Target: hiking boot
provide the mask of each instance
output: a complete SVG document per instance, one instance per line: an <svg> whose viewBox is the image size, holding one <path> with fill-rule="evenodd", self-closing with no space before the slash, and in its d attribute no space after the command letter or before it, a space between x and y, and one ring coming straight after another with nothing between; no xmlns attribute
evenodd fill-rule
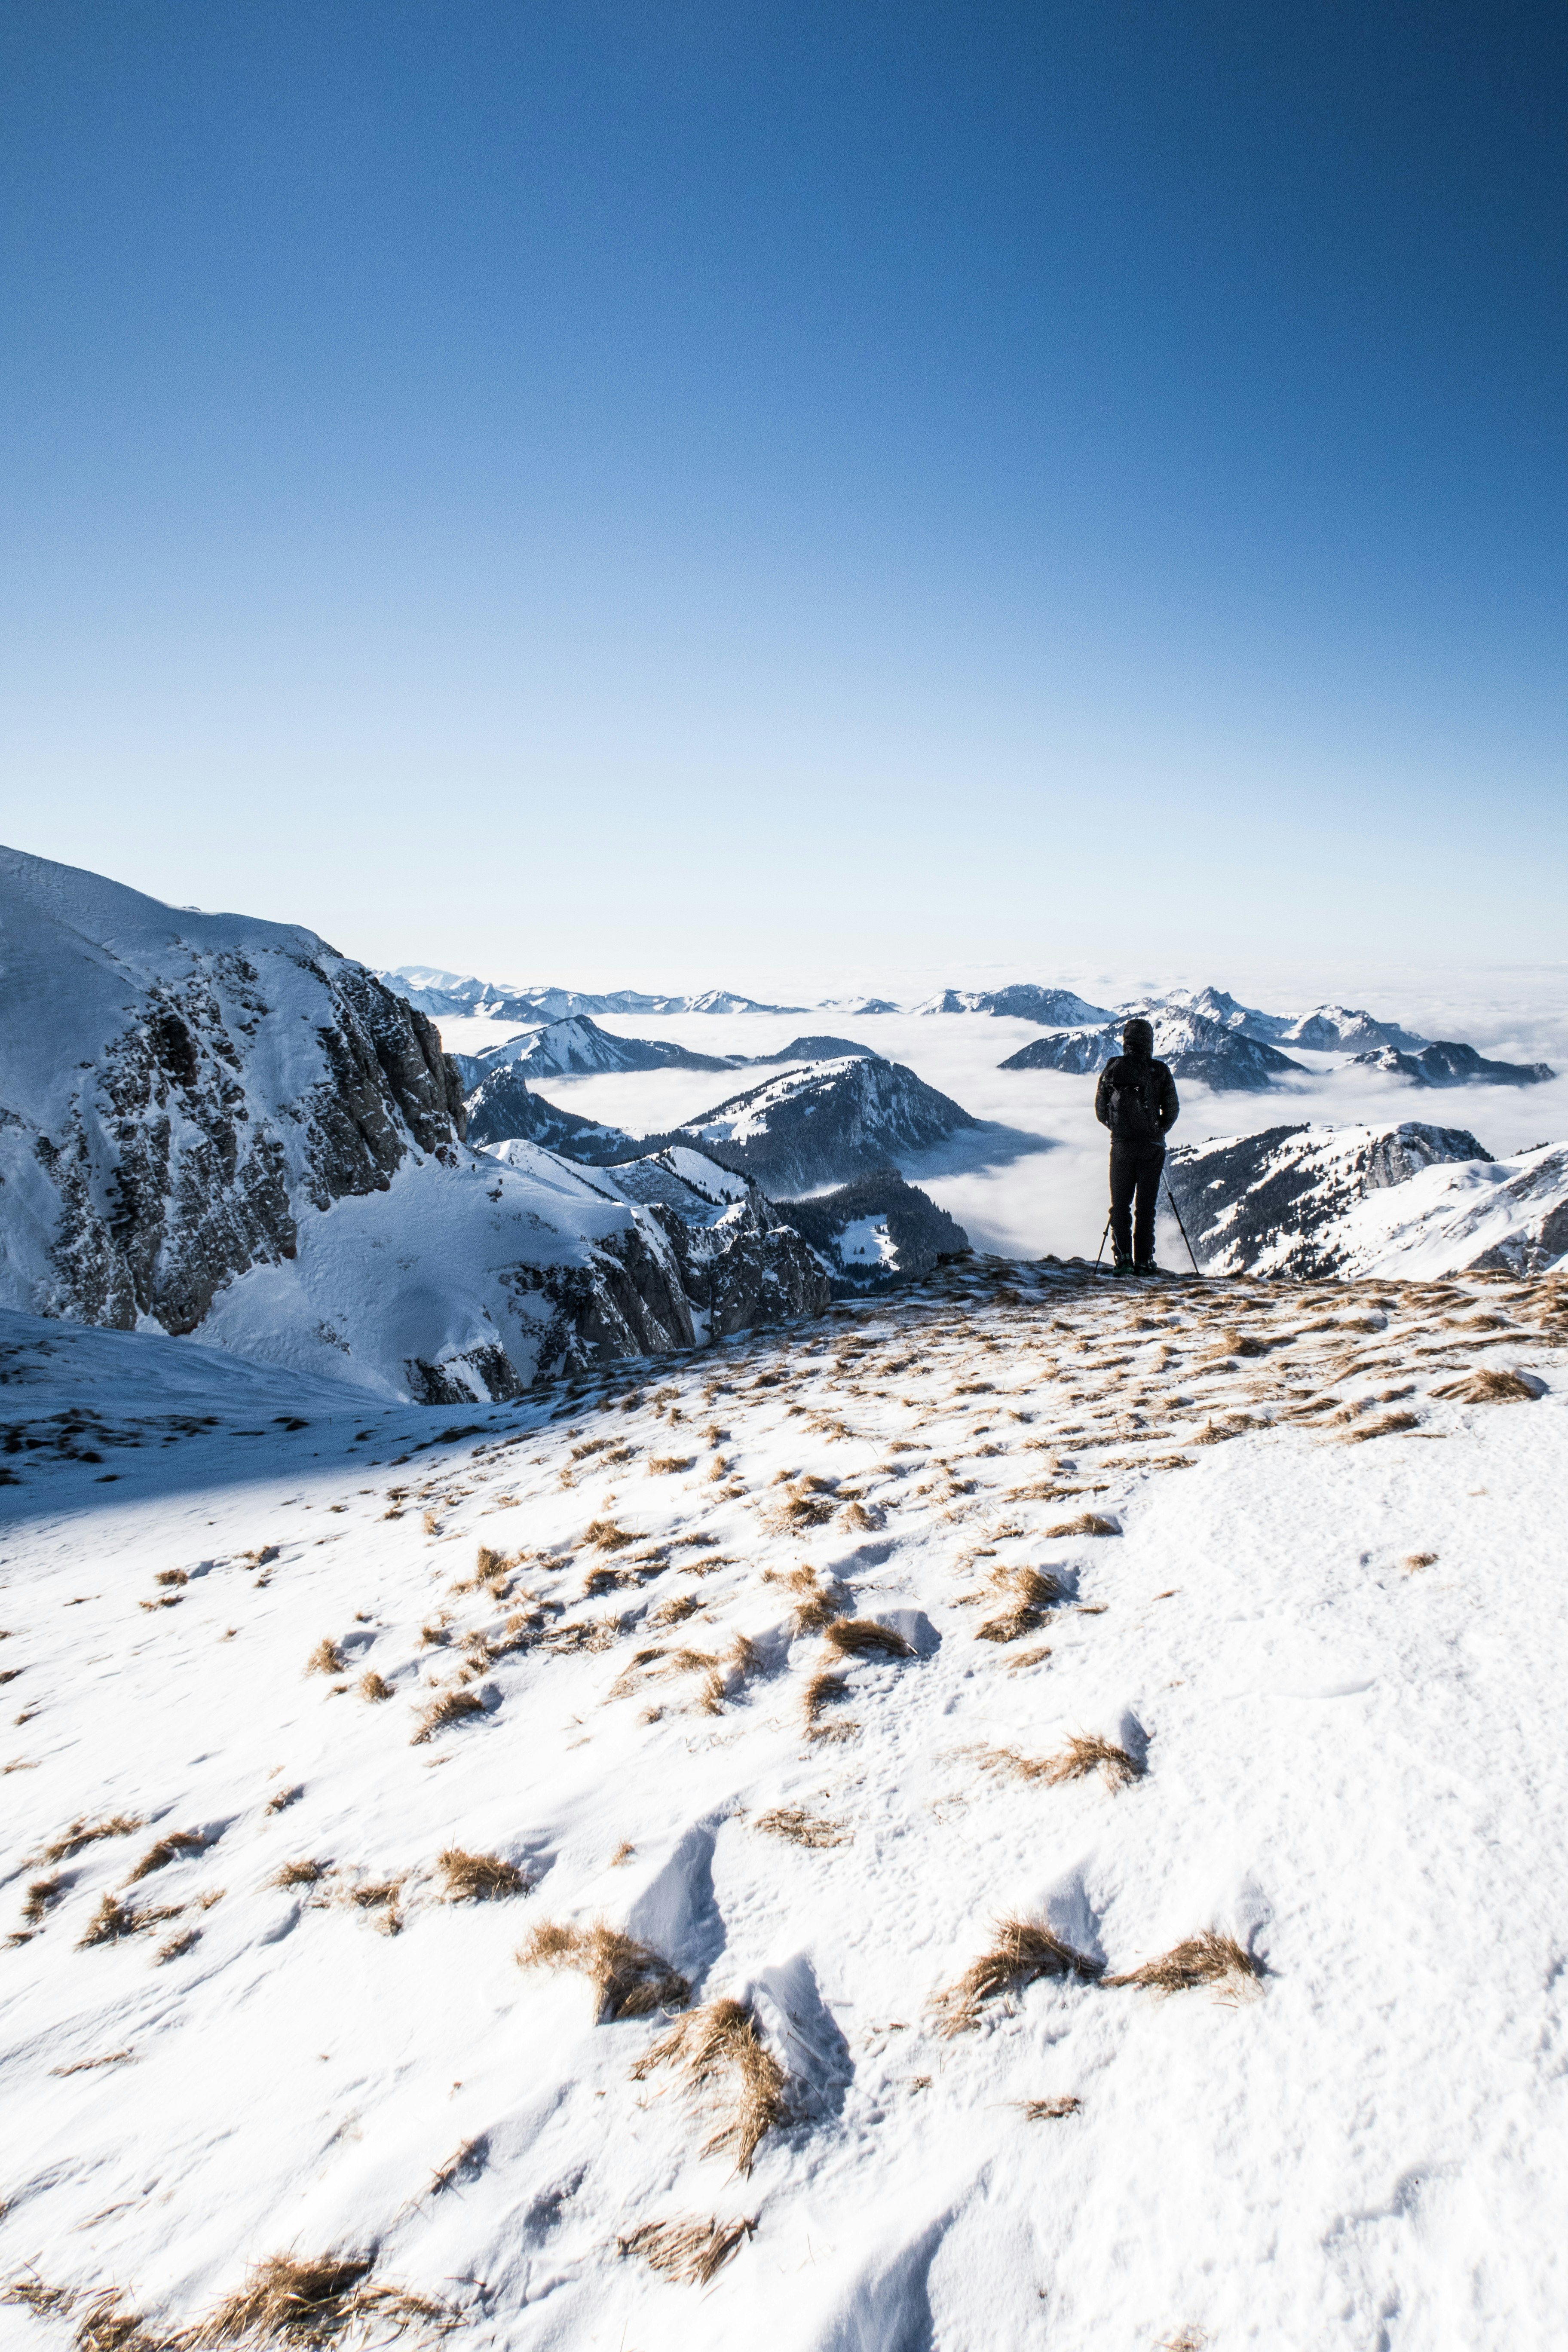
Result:
<svg viewBox="0 0 1568 2352"><path fill-rule="evenodd" d="M1161 1267L1154 1259L1134 1261L1131 1270L1137 1277L1163 1277L1166 1270Z"/></svg>
<svg viewBox="0 0 1568 2352"><path fill-rule="evenodd" d="M1132 1276L1135 1271L1134 1262L1131 1255L1115 1250L1110 1270L1113 1276L1121 1277Z"/></svg>

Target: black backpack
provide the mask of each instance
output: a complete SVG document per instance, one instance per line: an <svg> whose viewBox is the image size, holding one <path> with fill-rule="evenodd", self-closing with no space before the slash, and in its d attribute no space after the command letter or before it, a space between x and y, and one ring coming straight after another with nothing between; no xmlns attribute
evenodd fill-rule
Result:
<svg viewBox="0 0 1568 2352"><path fill-rule="evenodd" d="M1124 1054L1113 1064L1110 1075L1110 1123L1113 1133L1133 1139L1159 1139L1163 1133L1159 1116L1160 1087L1157 1066L1152 1061L1136 1061Z"/></svg>

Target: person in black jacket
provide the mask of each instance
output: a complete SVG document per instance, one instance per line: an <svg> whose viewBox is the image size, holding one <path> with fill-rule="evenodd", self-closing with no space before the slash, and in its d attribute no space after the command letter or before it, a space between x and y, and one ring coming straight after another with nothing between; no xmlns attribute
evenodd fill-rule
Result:
<svg viewBox="0 0 1568 2352"><path fill-rule="evenodd" d="M1110 1130L1110 1178L1113 1272L1118 1275L1159 1273L1154 1258L1155 1208L1165 1154L1163 1137L1180 1115L1177 1090L1169 1066L1153 1058L1153 1032L1149 1021L1134 1017L1123 1027L1123 1054L1112 1059L1100 1076L1095 1100L1096 1118ZM1136 1200L1136 1227L1131 1215Z"/></svg>

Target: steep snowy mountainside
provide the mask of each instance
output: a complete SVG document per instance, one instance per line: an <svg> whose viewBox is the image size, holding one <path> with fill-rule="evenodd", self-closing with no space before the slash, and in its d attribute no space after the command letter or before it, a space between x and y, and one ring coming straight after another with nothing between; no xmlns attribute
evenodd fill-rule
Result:
<svg viewBox="0 0 1568 2352"><path fill-rule="evenodd" d="M223 2305L268 2261L350 2264L310 2314L317 2348L454 2329L453 2347L700 2352L1190 2345L1550 2352L1561 2332L1563 1864L1556 1807L1568 1731L1563 1283L1174 1284L1130 1295L1085 1268L974 1263L829 1320L461 1413L233 1398L237 1367L154 1427L132 1351L210 1364L202 1349L27 1322L0 1418L44 1438L0 1496L7 1690L5 2034L0 2043L6 2344L140 2351L214 2338ZM92 1351L95 1419L126 1444L60 1447Z"/></svg>
<svg viewBox="0 0 1568 2352"><path fill-rule="evenodd" d="M737 1066L736 1058L700 1055L669 1042L625 1038L603 1031L586 1015L574 1015L505 1040L476 1057L489 1069L514 1066L530 1077L679 1067L719 1072Z"/></svg>
<svg viewBox="0 0 1568 2352"><path fill-rule="evenodd" d="M513 1393L540 1372L595 1356L690 1343L694 1331L679 1260L659 1222L623 1200L588 1195L548 1152L503 1170L465 1147L459 1085L430 1021L310 932L241 917L181 911L93 876L7 851L0 863L0 1302L117 1328L146 1324L294 1370L426 1401Z"/></svg>
<svg viewBox="0 0 1568 2352"><path fill-rule="evenodd" d="M980 1123L905 1066L879 1058L859 1056L792 1068L688 1121L683 1131L695 1141L719 1147L724 1158L756 1176L773 1195L805 1192L881 1169Z"/></svg>
<svg viewBox="0 0 1568 2352"><path fill-rule="evenodd" d="M824 1311L832 1293L824 1269L794 1224L749 1178L686 1146L678 1145L572 1171L577 1182L599 1198L627 1202L662 1226L679 1267L694 1339L700 1344L760 1324ZM533 1146L515 1139L494 1145L489 1155L505 1166L526 1164Z"/></svg>
<svg viewBox="0 0 1568 2352"><path fill-rule="evenodd" d="M1208 1272L1306 1277L1371 1273L1426 1276L1479 1267L1535 1274L1557 1265L1568 1253L1568 1145L1548 1144L1510 1159L1493 1160L1470 1132L1409 1122L1387 1127L1286 1127L1173 1150L1167 1165L1177 1203L1200 1262Z"/></svg>
<svg viewBox="0 0 1568 2352"><path fill-rule="evenodd" d="M1436 1042L1414 1055L1387 1046L1354 1056L1353 1066L1374 1070L1424 1087L1451 1087L1470 1084L1525 1086L1549 1082L1558 1074L1546 1063L1515 1064L1482 1057L1470 1045L1450 1042Z"/></svg>
<svg viewBox="0 0 1568 2352"><path fill-rule="evenodd" d="M1234 1025L1228 1027L1199 1013L1154 1007L1148 1015L1154 1029L1156 1055L1168 1062L1177 1078L1205 1085L1216 1091L1263 1091L1281 1076L1301 1073L1302 1066ZM1052 1069L1077 1075L1092 1075L1122 1052L1122 1024L1119 1021L1101 1028L1059 1033L1033 1041L998 1066L1006 1070Z"/></svg>

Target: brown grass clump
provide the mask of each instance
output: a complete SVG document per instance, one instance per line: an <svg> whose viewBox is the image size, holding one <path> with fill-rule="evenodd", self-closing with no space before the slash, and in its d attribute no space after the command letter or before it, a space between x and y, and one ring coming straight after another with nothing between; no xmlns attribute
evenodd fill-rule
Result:
<svg viewBox="0 0 1568 2352"><path fill-rule="evenodd" d="M825 1638L830 1647L840 1654L852 1657L879 1654L894 1658L908 1658L916 1654L912 1646L901 1633L876 1621L838 1617L825 1628Z"/></svg>
<svg viewBox="0 0 1568 2352"><path fill-rule="evenodd" d="M801 1634L824 1630L833 1622L842 1609L846 1592L835 1579L824 1585L813 1565L805 1564L782 1577L777 1570L764 1571L764 1580L781 1582L797 1597L793 1620L794 1630Z"/></svg>
<svg viewBox="0 0 1568 2352"><path fill-rule="evenodd" d="M1055 2098L1025 2100L1017 2103L1028 2122L1064 2119L1081 2110L1082 2101L1076 2096L1065 2095Z"/></svg>
<svg viewBox="0 0 1568 2352"><path fill-rule="evenodd" d="M473 1692L452 1690L442 1694L422 1713L410 1744L425 1744L440 1729L448 1725L470 1719L484 1713L483 1702Z"/></svg>
<svg viewBox="0 0 1568 2352"><path fill-rule="evenodd" d="M520 1966L574 1969L588 1978L597 1998L596 2021L603 2022L683 2007L689 1998L690 1984L649 1948L599 1921L587 1929L547 1921L537 1927L517 1956Z"/></svg>
<svg viewBox="0 0 1568 2352"><path fill-rule="evenodd" d="M282 1864L270 1882L275 1886L287 1889L297 1886L315 1885L329 1874L332 1865L314 1858L303 1858Z"/></svg>
<svg viewBox="0 0 1568 2352"><path fill-rule="evenodd" d="M639 1540L637 1535L621 1528L616 1522L605 1520L593 1520L585 1530L583 1541L589 1547L612 1551L623 1549Z"/></svg>
<svg viewBox="0 0 1568 2352"><path fill-rule="evenodd" d="M1260 1962L1231 1936L1211 1929L1186 1939L1135 1970L1104 1978L1106 1986L1142 1988L1165 1995L1210 1984L1221 1986L1231 2000L1256 1990L1264 1970Z"/></svg>
<svg viewBox="0 0 1568 2352"><path fill-rule="evenodd" d="M529 1893L531 1882L523 1871L510 1861L491 1853L478 1853L454 1848L445 1850L438 1855L438 1866L445 1878L447 1901L502 1899Z"/></svg>
<svg viewBox="0 0 1568 2352"><path fill-rule="evenodd" d="M853 1721L823 1726L818 1720L825 1708L846 1701L848 1692L845 1676L824 1670L814 1675L807 1683L803 1696L803 1706L809 1739L826 1742L847 1739L858 1735L860 1726Z"/></svg>
<svg viewBox="0 0 1568 2352"><path fill-rule="evenodd" d="M976 1638L1006 1644L1048 1622L1048 1611L1064 1597L1064 1589L1057 1578L1048 1572L1025 1567L996 1574L993 1580L1000 1593L1006 1595L1013 1605L976 1628Z"/></svg>
<svg viewBox="0 0 1568 2352"><path fill-rule="evenodd" d="M302 1786L294 1785L275 1793L268 1801L265 1810L268 1815L279 1813L300 1801L304 1792Z"/></svg>
<svg viewBox="0 0 1568 2352"><path fill-rule="evenodd" d="M985 1750L980 1758L984 1769L1031 1781L1041 1779L1050 1787L1083 1778L1099 1769L1112 1792L1142 1777L1144 1768L1123 1748L1094 1735L1073 1735L1060 1752L1044 1759L1028 1759L1010 1749Z"/></svg>
<svg viewBox="0 0 1568 2352"><path fill-rule="evenodd" d="M304 1673L334 1675L344 1671L344 1661L337 1644L329 1638L323 1638L307 1660Z"/></svg>
<svg viewBox="0 0 1568 2352"><path fill-rule="evenodd" d="M374 1670L367 1670L357 1685L361 1696L368 1702L379 1702L390 1699L395 1696L395 1687Z"/></svg>
<svg viewBox="0 0 1568 2352"><path fill-rule="evenodd" d="M109 1838L131 1834L144 1825L142 1817L119 1814L94 1823L79 1821L43 1850L38 1860L51 1864L73 1856L90 1843Z"/></svg>
<svg viewBox="0 0 1568 2352"><path fill-rule="evenodd" d="M792 1843L813 1848L832 1847L850 1842L844 1823L810 1817L800 1808L776 1808L758 1816L754 1825L758 1830L782 1837Z"/></svg>
<svg viewBox="0 0 1568 2352"><path fill-rule="evenodd" d="M668 1475L682 1474L690 1470L695 1466L695 1457L654 1456L649 1458L647 1465L648 1474L654 1475Z"/></svg>
<svg viewBox="0 0 1568 2352"><path fill-rule="evenodd" d="M1359 1444L1388 1434L1400 1433L1419 1426L1419 1415L1409 1412L1386 1413L1375 1419L1347 1430L1338 1442L1348 1444Z"/></svg>
<svg viewBox="0 0 1568 2352"><path fill-rule="evenodd" d="M786 2077L784 2068L761 2040L754 2014L745 2003L721 1999L684 2016L644 2054L632 2070L633 2080L641 2080L662 2064L678 2065L692 2091L701 2091L723 2078L728 2115L703 2146L703 2156L733 2146L737 2173L749 2177L760 2140L784 2117Z"/></svg>
<svg viewBox="0 0 1568 2352"><path fill-rule="evenodd" d="M152 1846L131 1871L126 1885L134 1884L174 1862L205 1851L206 1841L200 1833L176 1832L169 1834Z"/></svg>
<svg viewBox="0 0 1568 2352"><path fill-rule="evenodd" d="M691 1594L670 1597L650 1613L648 1623L665 1628L680 1623L697 1612L700 1605L697 1597Z"/></svg>
<svg viewBox="0 0 1568 2352"><path fill-rule="evenodd" d="M1539 1391L1530 1381L1516 1372L1489 1369L1477 1370L1467 1379L1432 1390L1433 1397L1473 1403L1535 1401Z"/></svg>
<svg viewBox="0 0 1568 2352"><path fill-rule="evenodd" d="M1100 1514L1086 1512L1070 1520L1061 1523L1045 1531L1046 1540L1055 1540L1075 1536L1114 1537L1121 1535L1121 1528L1116 1520Z"/></svg>
<svg viewBox="0 0 1568 2352"><path fill-rule="evenodd" d="M1405 1558L1403 1564L1406 1571L1414 1571L1425 1569L1436 1563L1439 1556L1434 1552L1414 1552Z"/></svg>
<svg viewBox="0 0 1568 2352"><path fill-rule="evenodd" d="M237 2345L325 2346L337 2340L353 2327L373 2323L400 2335L414 2326L442 2336L458 2324L458 2315L448 2307L394 2287L370 2288L364 2284L373 2267L373 2258L326 2255L310 2260L278 2255L254 2267L241 2290L223 2303L184 2338L186 2348Z"/></svg>
<svg viewBox="0 0 1568 2352"><path fill-rule="evenodd" d="M180 1906L157 1906L136 1912L120 1904L112 1895L105 1894L78 1943L79 1950L118 1941L140 1932L143 1932L164 1920L177 1916Z"/></svg>
<svg viewBox="0 0 1568 2352"><path fill-rule="evenodd" d="M978 2024L984 2003L998 1995L1023 1988L1038 1979L1074 1977L1093 1981L1101 1976L1102 1965L1069 1947L1041 1923L1014 1918L998 1921L994 1930L996 1941L955 1983L941 1991L933 2003L941 2032L950 2037Z"/></svg>
<svg viewBox="0 0 1568 2352"><path fill-rule="evenodd" d="M708 2220L645 2224L616 2242L621 2256L637 2255L676 2283L707 2285L742 2243L754 2234L757 2224L755 2217L721 2223L710 2216Z"/></svg>
<svg viewBox="0 0 1568 2352"><path fill-rule="evenodd" d="M30 1927L39 1926L50 1907L60 1899L66 1885L65 1878L58 1874L34 1881L28 1887L22 1912L24 1923Z"/></svg>

